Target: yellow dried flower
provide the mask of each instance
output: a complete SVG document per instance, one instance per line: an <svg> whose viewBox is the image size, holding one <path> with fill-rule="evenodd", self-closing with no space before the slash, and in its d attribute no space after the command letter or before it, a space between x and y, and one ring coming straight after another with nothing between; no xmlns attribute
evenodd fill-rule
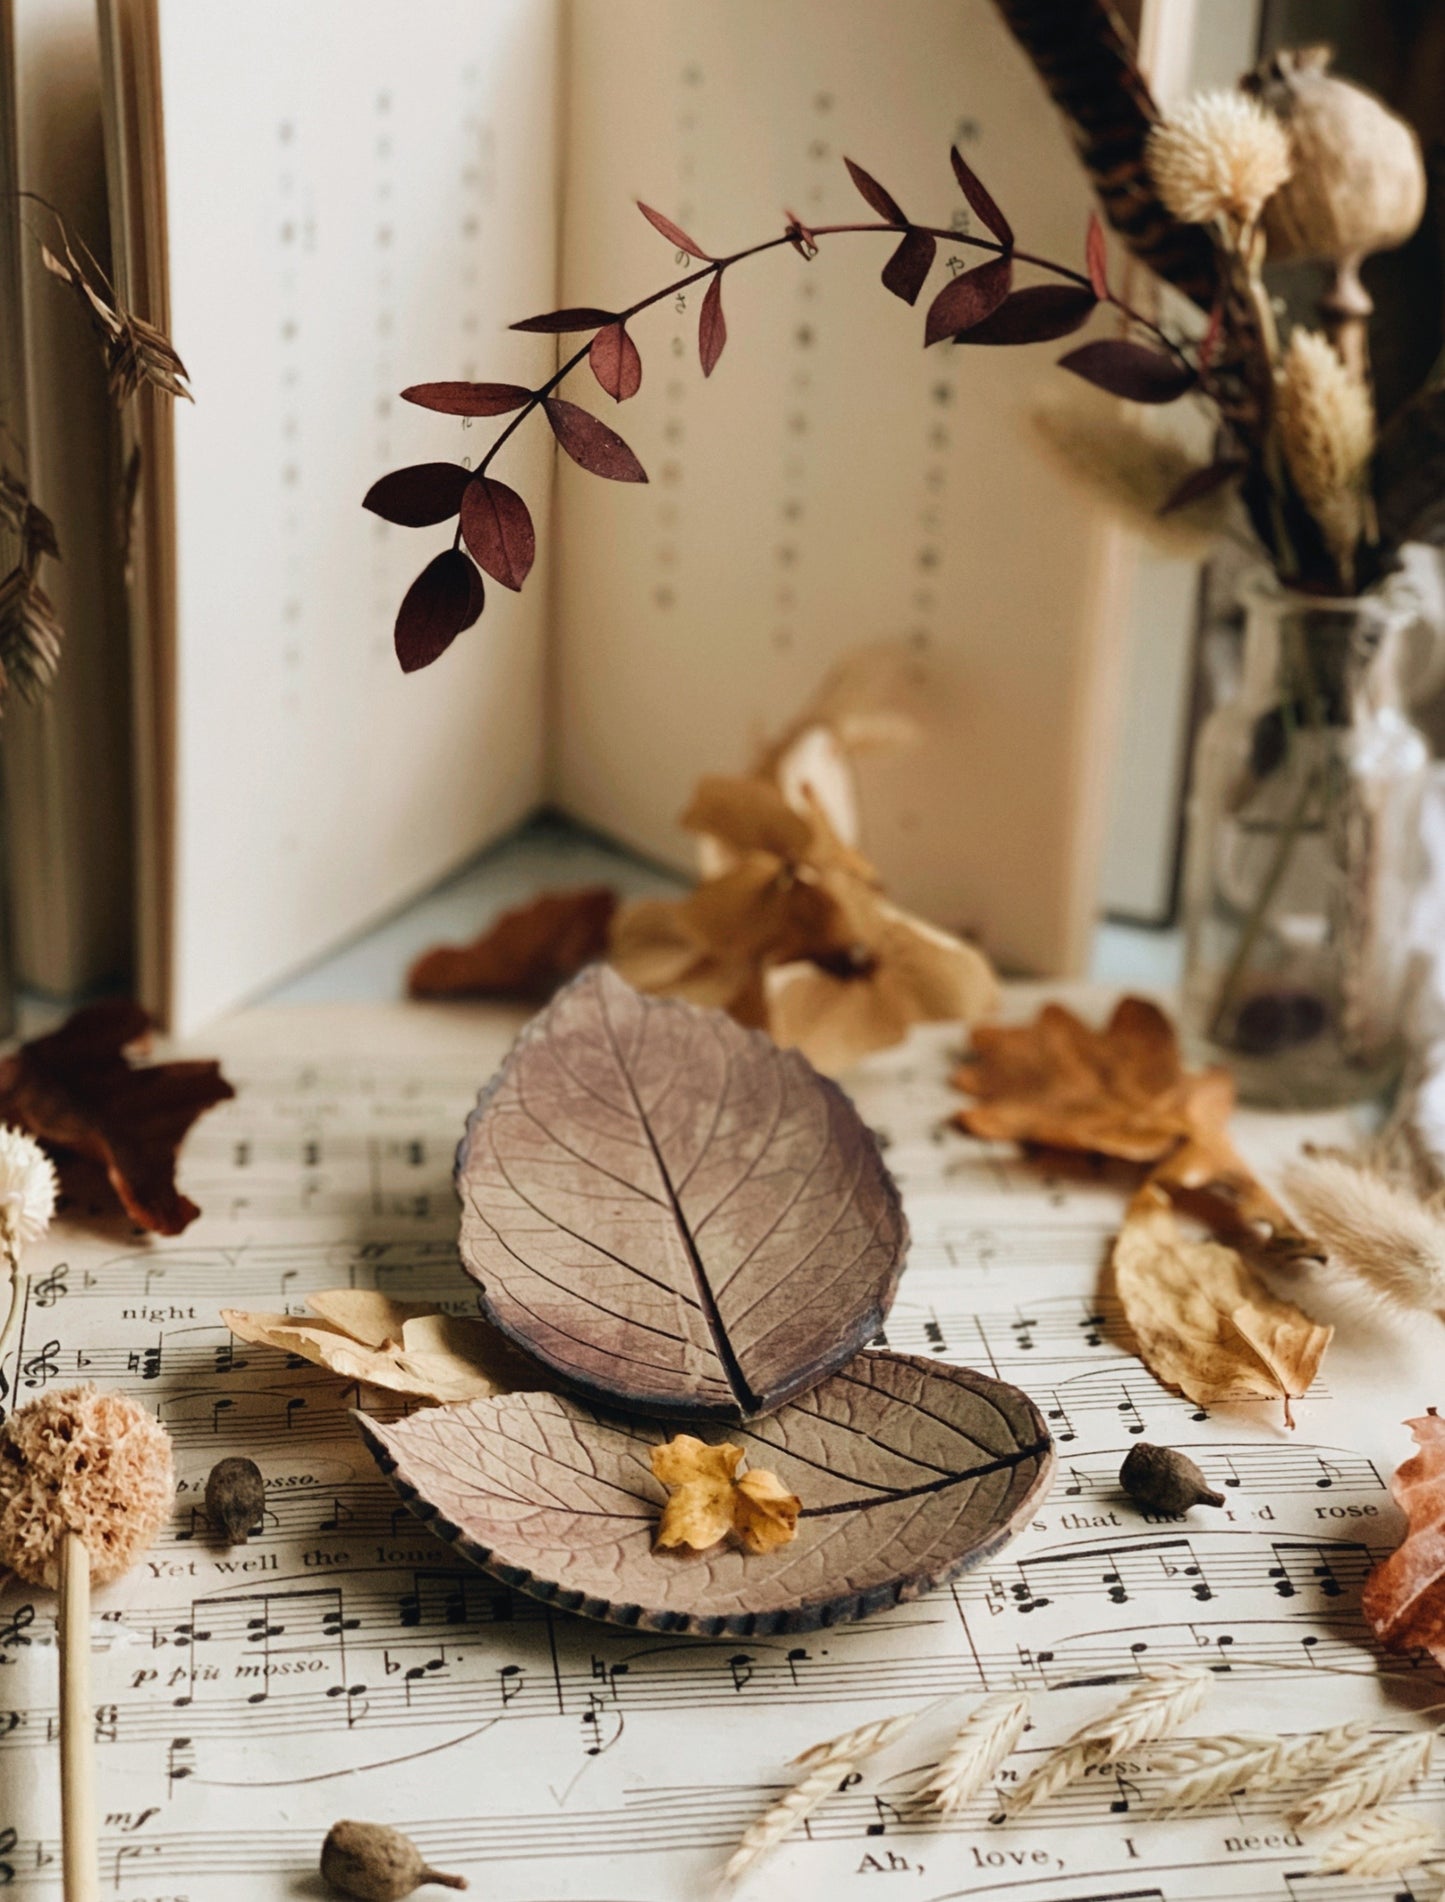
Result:
<svg viewBox="0 0 1445 1902"><path fill-rule="evenodd" d="M1373 406L1368 388L1345 366L1325 334L1298 327L1292 333L1281 362L1276 385L1276 417L1285 461L1299 495L1319 524L1347 585L1351 583L1355 550L1365 525L1364 481L1376 439Z"/></svg>
<svg viewBox="0 0 1445 1902"><path fill-rule="evenodd" d="M1266 202L1292 174L1290 138L1279 120L1255 98L1235 90L1212 90L1196 94L1171 111L1149 134L1146 151L1149 174L1163 203L1175 217L1189 224L1210 224L1221 219L1236 229L1254 226Z"/></svg>
<svg viewBox="0 0 1445 1902"><path fill-rule="evenodd" d="M770 1472L756 1468L737 1477L744 1450L728 1441L712 1446L686 1433L654 1448L650 1456L653 1475L671 1490L655 1541L659 1547L684 1545L706 1551L733 1532L748 1551L761 1554L793 1540L802 1503Z"/></svg>

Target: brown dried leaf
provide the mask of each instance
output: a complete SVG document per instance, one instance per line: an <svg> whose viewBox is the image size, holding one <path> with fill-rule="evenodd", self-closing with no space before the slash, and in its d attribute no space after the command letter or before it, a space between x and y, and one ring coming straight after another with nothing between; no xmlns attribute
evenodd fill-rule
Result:
<svg viewBox="0 0 1445 1902"><path fill-rule="evenodd" d="M884 287L911 306L915 304L932 268L936 254L936 241L931 233L911 228L905 234L885 265L880 278Z"/></svg>
<svg viewBox="0 0 1445 1902"><path fill-rule="evenodd" d="M446 651L458 634L476 623L484 607L484 585L480 574L465 552L453 547L434 557L409 588L399 608L394 631L395 650L403 671L410 673L430 665Z"/></svg>
<svg viewBox="0 0 1445 1902"><path fill-rule="evenodd" d="M657 1412L736 1419L770 1411L838 1366L879 1330L901 1273L907 1231L898 1195L873 1138L846 1097L802 1060L718 1012L640 996L610 969L587 970L527 1027L470 1118L458 1160L463 1265L483 1286L483 1311L530 1352L590 1394Z"/></svg>
<svg viewBox="0 0 1445 1902"><path fill-rule="evenodd" d="M598 1413L568 1397L524 1393L416 1414L392 1424L357 1419L372 1452L417 1515L499 1579L559 1607L632 1627L711 1636L805 1630L857 1618L917 1596L994 1555L1027 1519L1047 1489L1054 1458L1047 1431L1033 1403L1018 1390L974 1372L889 1353L864 1353L783 1410L729 1436L786 1490L805 1499L793 1541L763 1555L720 1544L686 1561L653 1546L665 1494L649 1463L666 1430L634 1417Z"/></svg>
<svg viewBox="0 0 1445 1902"><path fill-rule="evenodd" d="M846 156L844 163L855 186L868 205L886 222L902 225L907 222L905 215L896 201L874 177Z"/></svg>
<svg viewBox="0 0 1445 1902"><path fill-rule="evenodd" d="M954 278L939 291L927 311L924 345L928 346L965 332L991 315L1008 297L1012 282L1012 260L1006 256L999 256Z"/></svg>
<svg viewBox="0 0 1445 1902"><path fill-rule="evenodd" d="M614 968L636 990L669 996L706 1008L721 1009L748 1028L763 1029L767 1021L762 970L756 962L737 956L730 947L714 953L689 917L685 900L647 899L623 907L613 925L609 956Z"/></svg>
<svg viewBox="0 0 1445 1902"><path fill-rule="evenodd" d="M465 486L460 503L460 523L464 543L482 570L508 589L520 590L535 560L535 529L526 503L517 492L504 483L487 476L478 476Z"/></svg>
<svg viewBox="0 0 1445 1902"><path fill-rule="evenodd" d="M1214 1241L1192 1241L1183 1234L1165 1191L1150 1182L1133 1197L1111 1258L1117 1293L1143 1361L1161 1382L1177 1389L1199 1405L1278 1396L1283 1402L1286 1425L1294 1425L1289 1400L1304 1395L1314 1379L1334 1329L1316 1323L1295 1307L1274 1297L1234 1250Z"/></svg>
<svg viewBox="0 0 1445 1902"><path fill-rule="evenodd" d="M695 241L672 220L641 201L636 201L639 210L658 232L671 242L677 250L702 261L711 261L712 255L697 245Z"/></svg>
<svg viewBox="0 0 1445 1902"><path fill-rule="evenodd" d="M1068 284L1033 285L1011 293L993 313L955 338L960 345L1019 345L1056 339L1082 328L1097 308L1097 301L1090 288Z"/></svg>
<svg viewBox="0 0 1445 1902"><path fill-rule="evenodd" d="M392 471L372 485L363 499L362 507L391 523L409 527L432 526L456 517L474 476L459 463L431 462Z"/></svg>
<svg viewBox="0 0 1445 1902"><path fill-rule="evenodd" d="M721 293L722 276L720 271L710 281L702 303L699 319L699 356L704 377L710 376L721 355L727 339L727 327L723 311Z"/></svg>
<svg viewBox="0 0 1445 1902"><path fill-rule="evenodd" d="M584 469L599 476L614 480L645 483L649 478L633 452L620 436L588 411L564 399L548 396L542 406L562 449Z"/></svg>
<svg viewBox="0 0 1445 1902"><path fill-rule="evenodd" d="M213 1060L188 1060L134 1067L124 1052L148 1038L152 1020L138 1004L116 1000L87 1006L74 1013L58 1030L24 1044L0 1061L0 1121L26 1129L54 1153L64 1179L67 1162L75 1156L100 1164L125 1211L137 1225L161 1234L179 1234L201 1211L175 1187L174 1172L179 1144L200 1113L235 1094Z"/></svg>
<svg viewBox="0 0 1445 1902"><path fill-rule="evenodd" d="M547 1388L548 1377L493 1328L476 1316L448 1316L427 1303L397 1300L372 1290L348 1288L309 1294L305 1299L316 1318L221 1309L221 1320L240 1341L277 1349L351 1380L447 1405L519 1389Z"/></svg>
<svg viewBox="0 0 1445 1902"><path fill-rule="evenodd" d="M1084 344L1059 359L1059 365L1112 395L1143 404L1164 404L1177 400L1195 387L1199 378L1188 365L1164 351L1126 339L1105 338Z"/></svg>
<svg viewBox="0 0 1445 1902"><path fill-rule="evenodd" d="M410 386L400 392L402 400L442 414L482 418L508 413L523 407L535 394L530 388L509 383L488 382L443 381Z"/></svg>
<svg viewBox="0 0 1445 1902"><path fill-rule="evenodd" d="M950 157L955 176L968 204L992 236L1008 249L1014 246L1014 235L1010 224L988 191L955 146L951 148Z"/></svg>
<svg viewBox="0 0 1445 1902"><path fill-rule="evenodd" d="M1392 1494L1409 1521L1401 1545L1369 1575L1362 1598L1362 1609L1378 1637L1392 1651L1427 1650L1445 1667L1445 1419L1432 1407L1425 1415L1408 1421L1418 1450L1398 1468L1391 1482Z"/></svg>
<svg viewBox="0 0 1445 1902"><path fill-rule="evenodd" d="M639 351L622 320L598 330L588 351L589 363L601 387L617 401L627 400L638 392L642 379L642 363Z"/></svg>
<svg viewBox="0 0 1445 1902"><path fill-rule="evenodd" d="M684 1433L650 1450L652 1474L670 1490L654 1542L659 1549L684 1545L703 1552L734 1534L746 1550L761 1554L793 1541L802 1502L769 1471L753 1468L738 1478L737 1469L744 1456L742 1448L729 1442L711 1445Z"/></svg>
<svg viewBox="0 0 1445 1902"><path fill-rule="evenodd" d="M1032 1023L1020 1026L981 1026L973 1034L973 1056L954 1074L954 1086L980 1100L954 1117L958 1126L974 1136L1090 1153L1155 1166L1153 1180L1206 1197L1214 1220L1255 1230L1283 1252L1299 1255L1318 1251L1256 1180L1228 1139L1227 1123L1234 1106L1233 1082L1222 1068L1192 1074L1184 1070L1173 1025L1156 1005L1135 996L1120 1001L1105 1028L1097 1032L1059 1004L1047 1004Z"/></svg>
<svg viewBox="0 0 1445 1902"><path fill-rule="evenodd" d="M515 322L509 327L516 331L547 334L561 334L594 328L615 321L618 313L594 307L566 307Z"/></svg>
<svg viewBox="0 0 1445 1902"><path fill-rule="evenodd" d="M560 985L606 954L617 898L609 887L592 886L569 892L546 893L504 913L468 946L437 946L418 957L408 973L407 990L412 997L486 996L535 1000L548 998Z"/></svg>

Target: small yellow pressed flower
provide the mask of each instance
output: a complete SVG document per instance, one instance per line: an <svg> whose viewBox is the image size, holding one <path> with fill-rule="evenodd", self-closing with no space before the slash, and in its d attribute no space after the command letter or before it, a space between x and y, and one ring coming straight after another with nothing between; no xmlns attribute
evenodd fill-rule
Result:
<svg viewBox="0 0 1445 1902"><path fill-rule="evenodd" d="M1149 174L1166 208L1183 223L1211 224L1220 219L1237 230L1255 225L1266 202L1292 174L1292 158L1288 134L1278 118L1255 98L1235 90L1214 90L1198 93L1169 113L1149 134L1146 151Z"/></svg>
<svg viewBox="0 0 1445 1902"><path fill-rule="evenodd" d="M802 1503L770 1471L753 1469L737 1477L737 1468L744 1456L741 1448L727 1441L713 1446L685 1433L651 1450L652 1472L670 1491L655 1542L660 1547L686 1545L697 1550L707 1550L732 1533L749 1552L764 1553L793 1540Z"/></svg>

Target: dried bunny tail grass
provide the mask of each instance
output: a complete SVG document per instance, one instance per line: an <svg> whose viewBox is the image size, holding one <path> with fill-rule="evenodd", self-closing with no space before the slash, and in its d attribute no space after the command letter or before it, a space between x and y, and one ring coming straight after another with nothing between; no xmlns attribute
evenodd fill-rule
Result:
<svg viewBox="0 0 1445 1902"><path fill-rule="evenodd" d="M1317 1874L1351 1874L1366 1878L1387 1877L1401 1874L1428 1858L1433 1858L1443 1845L1435 1828L1402 1811L1385 1809L1360 1818L1330 1844L1314 1867Z"/></svg>
<svg viewBox="0 0 1445 1902"><path fill-rule="evenodd" d="M1145 1670L1142 1680L1108 1714L1081 1728L1024 1780L1005 1807L1004 1815L1011 1817L1053 1796L1097 1764L1116 1758L1177 1730L1198 1711L1210 1689L1210 1673L1196 1667L1160 1666Z"/></svg>
<svg viewBox="0 0 1445 1902"><path fill-rule="evenodd" d="M1366 524L1364 481L1376 440L1373 402L1366 385L1349 371L1324 334L1298 327L1292 332L1276 378L1276 419L1286 464L1302 500L1318 523L1347 583L1352 582L1354 553Z"/></svg>
<svg viewBox="0 0 1445 1902"><path fill-rule="evenodd" d="M1286 1191L1307 1227L1325 1245L1333 1262L1366 1284L1373 1295L1404 1308L1445 1311L1445 1217L1405 1186L1394 1184L1367 1167L1333 1156L1318 1156L1292 1165L1286 1176Z"/></svg>
<svg viewBox="0 0 1445 1902"><path fill-rule="evenodd" d="M1203 464L1162 426L1135 421L1109 397L1083 389L1041 400L1029 414L1035 437L1056 469L1125 526L1132 529L1162 553L1188 559L1202 556L1228 525L1232 496L1221 488L1189 505L1161 514L1169 500Z"/></svg>
<svg viewBox="0 0 1445 1902"><path fill-rule="evenodd" d="M722 1872L721 1887L729 1888L741 1880L825 1802L858 1765L899 1738L914 1723L917 1713L910 1713L866 1724L802 1752L793 1762L807 1773L750 1825Z"/></svg>
<svg viewBox="0 0 1445 1902"><path fill-rule="evenodd" d="M1196 1809L1239 1791L1272 1789L1297 1782L1300 1778L1334 1769L1354 1757L1371 1728L1371 1721L1365 1719L1291 1739L1247 1734L1226 1734L1179 1740L1163 1749L1149 1752L1150 1770L1178 1786L1160 1796L1160 1814L1173 1815Z"/></svg>
<svg viewBox="0 0 1445 1902"><path fill-rule="evenodd" d="M99 1585L121 1576L152 1543L170 1516L174 1485L170 1435L147 1410L125 1396L89 1386L51 1392L15 1410L0 1437L0 1560L28 1582L54 1588L58 1585L60 1549L67 1531L78 1535L88 1550L93 1580Z"/></svg>
<svg viewBox="0 0 1445 1902"><path fill-rule="evenodd" d="M1356 1761L1349 1762L1289 1815L1289 1821L1297 1827L1321 1829L1339 1824L1376 1807L1422 1779L1430 1770L1435 1735L1429 1731L1409 1734L1364 1749Z"/></svg>
<svg viewBox="0 0 1445 1902"><path fill-rule="evenodd" d="M1150 178L1167 209L1182 222L1205 225L1220 219L1233 228L1254 226L1266 202L1292 174L1290 138L1281 121L1255 98L1232 89L1201 91L1170 111L1148 136L1145 159Z"/></svg>
<svg viewBox="0 0 1445 1902"><path fill-rule="evenodd" d="M1026 1697L1003 1693L985 1699L964 1723L947 1752L916 1793L916 1798L946 1816L953 1813L981 1789L993 1772L1015 1748L1028 1723L1029 1702Z"/></svg>

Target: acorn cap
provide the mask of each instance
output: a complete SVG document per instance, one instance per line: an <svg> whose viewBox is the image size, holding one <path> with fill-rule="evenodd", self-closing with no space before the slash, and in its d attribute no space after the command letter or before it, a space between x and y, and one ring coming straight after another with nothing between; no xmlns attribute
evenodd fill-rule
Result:
<svg viewBox="0 0 1445 1902"><path fill-rule="evenodd" d="M84 1386L44 1394L14 1411L0 1435L0 1561L28 1582L54 1589L58 1585L60 1548L67 1531L77 1534L88 1550L94 1582L102 1584L121 1576L152 1543L170 1517L175 1490L170 1435L145 1408L123 1395Z"/></svg>

